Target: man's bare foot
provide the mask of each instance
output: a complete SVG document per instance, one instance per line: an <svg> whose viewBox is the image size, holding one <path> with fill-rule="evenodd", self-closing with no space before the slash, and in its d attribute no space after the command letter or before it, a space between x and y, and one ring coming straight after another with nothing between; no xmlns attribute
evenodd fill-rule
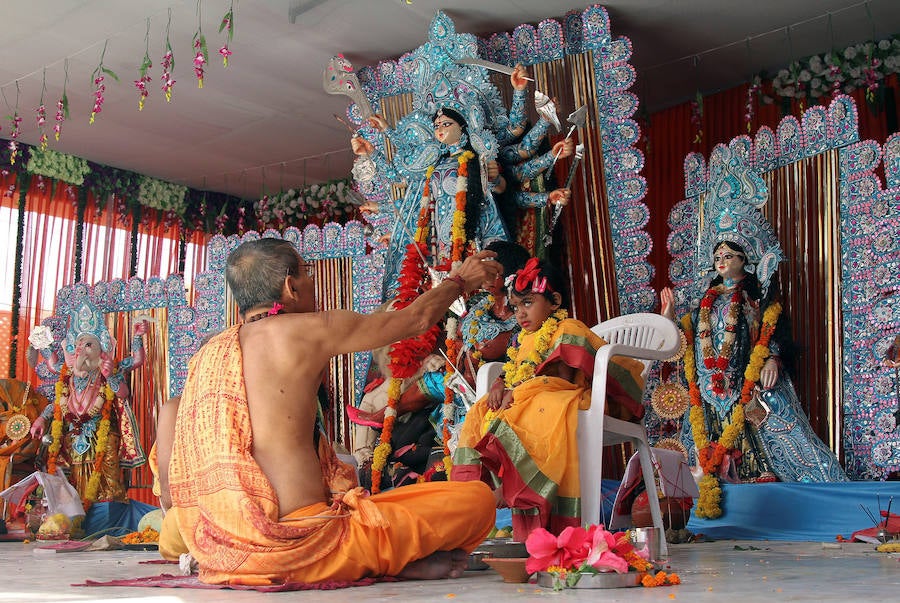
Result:
<svg viewBox="0 0 900 603"><path fill-rule="evenodd" d="M449 578L458 578L462 576L468 565L468 555L463 549L455 549L451 551L438 551L424 558L409 563L396 577L411 580L427 580Z"/></svg>

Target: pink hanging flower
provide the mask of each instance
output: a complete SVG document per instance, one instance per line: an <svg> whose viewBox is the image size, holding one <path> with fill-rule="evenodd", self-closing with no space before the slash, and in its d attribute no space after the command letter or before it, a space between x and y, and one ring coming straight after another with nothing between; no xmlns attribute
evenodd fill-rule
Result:
<svg viewBox="0 0 900 603"><path fill-rule="evenodd" d="M12 117L9 117L13 125L11 134L11 138L14 140L18 138L20 134L20 125L22 121L22 117L15 112Z"/></svg>
<svg viewBox="0 0 900 603"><path fill-rule="evenodd" d="M171 71L174 67L174 56L171 48L168 48L161 62L162 70L162 74L160 79L163 83L161 88L165 94L167 102L171 102L172 92L175 82L171 75Z"/></svg>
<svg viewBox="0 0 900 603"><path fill-rule="evenodd" d="M220 48L218 52L223 58L223 64L226 69L228 65L228 57L234 53L228 49L227 43Z"/></svg>
<svg viewBox="0 0 900 603"><path fill-rule="evenodd" d="M57 109L55 117L54 134L55 140L59 142L62 124L65 119L66 107L67 103L65 97L58 99L57 105Z"/></svg>
<svg viewBox="0 0 900 603"><path fill-rule="evenodd" d="M37 123L40 133L40 148L42 151L46 149L48 138L43 129L46 122L46 107L42 102L36 110L37 116Z"/></svg>
<svg viewBox="0 0 900 603"><path fill-rule="evenodd" d="M104 82L104 77L102 74L95 77L94 82L96 89L94 93L95 100L90 117L89 123L93 124L95 120L95 115L101 112L104 100L104 93L106 88Z"/></svg>
<svg viewBox="0 0 900 603"><path fill-rule="evenodd" d="M10 164L13 165L15 164L18 153L19 146L17 141L13 140L10 140L8 146L10 150Z"/></svg>
<svg viewBox="0 0 900 603"><path fill-rule="evenodd" d="M139 79L134 81L134 86L139 92L139 111L142 111L146 99L149 95L149 91L148 84L153 81L149 73L150 68L152 68L152 62L150 59L149 54L146 54L139 69Z"/></svg>
<svg viewBox="0 0 900 603"><path fill-rule="evenodd" d="M204 72L204 66L207 61L208 51L205 36L198 31L195 35L193 44L195 51L195 56L193 60L194 70L198 83L198 88L203 88Z"/></svg>
<svg viewBox="0 0 900 603"><path fill-rule="evenodd" d="M44 180L43 176L39 175L38 177L37 188L43 193L46 189L46 184Z"/></svg>
<svg viewBox="0 0 900 603"><path fill-rule="evenodd" d="M229 49L228 45L233 39L234 14L233 1L230 7L223 17L218 28L219 33L226 32L227 36L227 40L219 50L219 54L223 57L223 64L227 69L228 63L228 58L233 52Z"/></svg>

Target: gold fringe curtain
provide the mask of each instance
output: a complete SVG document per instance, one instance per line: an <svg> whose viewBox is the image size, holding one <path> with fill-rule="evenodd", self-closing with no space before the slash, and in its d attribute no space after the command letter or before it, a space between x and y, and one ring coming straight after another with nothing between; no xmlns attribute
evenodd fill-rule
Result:
<svg viewBox="0 0 900 603"><path fill-rule="evenodd" d="M341 443L348 448L350 444L349 423L344 408L356 400L355 373L352 353L331 358L325 380L329 396L330 408L326 409L326 430L332 441ZM354 307L353 301L352 258L339 258L314 261L316 273L315 278L317 306L320 310L345 309Z"/></svg>
<svg viewBox="0 0 900 603"><path fill-rule="evenodd" d="M148 331L143 338L145 353L145 363L125 375L130 389L130 403L138 424L140 442L145 454L149 454L156 437L156 423L160 407L167 401L169 392L167 313L167 308L154 308L147 310L110 313L106 315L106 322L111 334L116 340L116 362L129 357L133 350L132 339L135 324L145 316L154 321L149 323ZM130 488L127 494L130 498L150 504L157 504L157 499L152 494L153 477L148 464L130 470Z"/></svg>
<svg viewBox="0 0 900 603"><path fill-rule="evenodd" d="M795 386L800 400L816 433L840 456L841 403L842 323L840 286L841 276L839 163L839 151L832 150L763 174L771 194L765 211L784 249L786 260L779 268L780 285L786 308L792 323L792 334L795 345Z"/></svg>

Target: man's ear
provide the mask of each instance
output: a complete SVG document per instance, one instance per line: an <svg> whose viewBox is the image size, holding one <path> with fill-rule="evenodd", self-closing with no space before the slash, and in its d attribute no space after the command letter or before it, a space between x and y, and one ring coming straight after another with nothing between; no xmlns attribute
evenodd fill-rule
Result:
<svg viewBox="0 0 900 603"><path fill-rule="evenodd" d="M290 298L292 299L296 297L297 293L292 276L287 275L284 280L283 284L282 297L283 299Z"/></svg>

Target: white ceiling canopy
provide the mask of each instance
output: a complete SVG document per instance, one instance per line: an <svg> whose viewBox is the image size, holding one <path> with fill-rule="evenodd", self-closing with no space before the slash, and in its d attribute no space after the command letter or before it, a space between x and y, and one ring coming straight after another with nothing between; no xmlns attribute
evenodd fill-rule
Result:
<svg viewBox="0 0 900 603"><path fill-rule="evenodd" d="M40 141L35 111L44 97L52 149L199 189L255 198L266 192L347 176L352 162L347 129L332 116L346 111L348 98L324 93L321 74L328 59L341 52L358 68L402 55L425 42L428 24L439 8L454 20L457 31L485 35L584 9L588 4L561 0L165 0L4 0L0 12L4 32L0 39L0 87L4 114L22 116L20 141L35 146ZM606 3L614 36L626 35L632 40L638 79L635 90L647 110L653 111L692 99L698 89L707 94L742 83L762 69L773 70L804 56L900 32L900 2L893 0L759 0L748 2L713 0L611 0ZM210 52L201 89L194 74L192 39L201 27ZM118 75L119 81L106 77L101 111L89 125L95 89L91 76L102 60L105 68ZM172 102L167 102L159 81L167 34L174 54ZM58 143L52 140L53 115L64 85L72 110ZM228 39L218 26L231 5L235 12L228 68L224 68L219 50ZM135 84L145 52L153 62L144 109L138 112L140 94ZM3 120L0 136L10 138L12 120Z"/></svg>

